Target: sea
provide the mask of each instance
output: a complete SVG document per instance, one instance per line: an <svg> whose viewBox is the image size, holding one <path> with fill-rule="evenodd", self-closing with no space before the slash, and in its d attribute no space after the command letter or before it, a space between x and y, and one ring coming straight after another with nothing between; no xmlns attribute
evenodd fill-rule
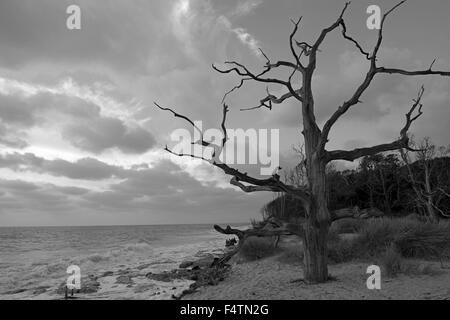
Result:
<svg viewBox="0 0 450 320"><path fill-rule="evenodd" d="M198 258L209 254L218 255L223 251L227 237L215 231L212 225L150 225L148 226L94 226L72 227L0 227L0 300L9 299L61 299L65 297L57 289L61 287L72 273L67 272L70 266L78 266L81 277L96 277L100 285L97 292L81 295L81 299L170 299L189 287L192 281L183 279L177 279L171 282L153 281L144 276L150 272L155 273L176 269L181 262ZM116 279L123 273L133 275L133 283L122 283ZM242 227L241 223L233 226Z"/></svg>

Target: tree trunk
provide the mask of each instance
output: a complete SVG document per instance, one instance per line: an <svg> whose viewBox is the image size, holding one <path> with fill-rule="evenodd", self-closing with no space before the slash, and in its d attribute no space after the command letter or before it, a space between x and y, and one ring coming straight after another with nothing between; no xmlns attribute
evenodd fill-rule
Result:
<svg viewBox="0 0 450 320"><path fill-rule="evenodd" d="M308 219L304 226L304 278L307 283L317 283L326 282L328 279L327 256L327 243L326 243L328 231L328 225L324 224L317 226L315 222L311 219Z"/></svg>
<svg viewBox="0 0 450 320"><path fill-rule="evenodd" d="M390 192L386 186L386 182L385 180L383 171L380 169L379 171L380 179L382 187L384 200L384 205L385 213L390 216L392 213L391 209L390 196Z"/></svg>
<svg viewBox="0 0 450 320"><path fill-rule="evenodd" d="M304 278L307 283L319 283L328 281L327 254L327 238L330 221L330 215L328 209L326 178L326 164L314 151L309 157L307 162L308 182L312 199L306 209L307 216L304 226L304 239L303 243L304 249Z"/></svg>
<svg viewBox="0 0 450 320"><path fill-rule="evenodd" d="M314 114L314 100L312 90L312 72L307 72L303 78L303 102L302 106L303 132L305 144L306 168L307 179L310 196L310 202L305 206L306 216L306 221L304 224L304 238L303 242L304 256L304 280L308 283L320 283L328 281L327 254L327 243L326 243L330 221L330 216L328 208L326 177L326 161L320 143L321 135L321 131L317 125Z"/></svg>
<svg viewBox="0 0 450 320"><path fill-rule="evenodd" d="M439 220L439 216L434 208L433 203L433 198L432 194L433 194L430 180L430 176L431 174L428 165L428 161L430 161L431 160L424 160L424 170L425 180L426 202L426 208L428 216L429 219L434 222L438 222Z"/></svg>

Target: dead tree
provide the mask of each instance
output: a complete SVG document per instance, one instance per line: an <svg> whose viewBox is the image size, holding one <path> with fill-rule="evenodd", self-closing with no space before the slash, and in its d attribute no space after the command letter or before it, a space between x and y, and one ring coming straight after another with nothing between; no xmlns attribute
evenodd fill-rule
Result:
<svg viewBox="0 0 450 320"><path fill-rule="evenodd" d="M405 125L401 128L399 138L392 142L369 147L357 148L353 150L329 150L325 148L332 128L336 122L354 106L361 103L360 98L369 87L376 75L398 74L407 76L426 75L450 76L450 72L432 70L433 62L428 69L412 71L388 67L378 66L377 57L382 43L384 26L387 17L406 1L401 1L383 15L375 46L371 51L367 51L353 38L348 34L344 18L344 14L350 3L346 3L336 21L321 31L318 37L313 43L299 42L295 39L302 17L293 22L293 29L289 38L289 48L294 60L272 62L265 53L261 51L266 60L265 68L259 72L254 72L241 63L228 60L222 68L212 65L216 71L223 74L234 74L240 77L240 82L223 97L242 88L246 82L252 81L268 85L273 84L280 85L286 89L286 93L278 97L270 93L267 87L267 94L257 106L241 110L253 110L261 108L270 109L288 99L295 99L301 109L306 160L307 186L292 186L272 177L267 179L254 178L227 165L215 160L225 145L227 138L225 124L228 108L224 103L222 127L224 137L220 145L214 145L201 139L198 143L205 147L214 148L213 159L208 159L190 154L175 154L179 156L186 156L202 159L221 169L226 174L232 176L230 183L247 192L268 191L285 193L300 200L306 212L306 219L297 234L302 234L304 249L304 280L309 283L325 282L328 278L326 239L331 222L341 217L340 212L350 217L354 214L353 210L341 210L337 212L330 212L327 205L326 165L333 160L353 161L362 157L382 152L396 150L409 147L408 131L411 125L422 113L421 99L425 90L422 86L406 117ZM315 102L312 89L312 81L317 62L317 54L323 42L330 33L339 28L344 39L352 43L368 62L368 70L362 82L350 98L342 103L320 129L315 117ZM270 76L270 71L287 69L289 76L285 79ZM171 112L176 116L186 120L198 130L190 119L168 108L163 108L157 105L161 109ZM294 76L299 76L301 83L297 88L293 81ZM174 153L166 147L167 151Z"/></svg>
<svg viewBox="0 0 450 320"><path fill-rule="evenodd" d="M449 218L450 215L443 210L439 205L440 201L444 198L450 198L450 194L446 190L448 187L448 181L443 182L438 178L433 181L433 176L440 176L447 168L441 165L446 163L442 160L450 153L450 149L442 147L437 150L428 137L425 137L420 143L415 152L417 156L416 167L422 167L422 173L419 173L421 177L415 172L408 150L401 150L400 153L407 169L408 177L415 194L415 200L419 209L423 208L426 213L427 218L431 221L437 222L442 218Z"/></svg>

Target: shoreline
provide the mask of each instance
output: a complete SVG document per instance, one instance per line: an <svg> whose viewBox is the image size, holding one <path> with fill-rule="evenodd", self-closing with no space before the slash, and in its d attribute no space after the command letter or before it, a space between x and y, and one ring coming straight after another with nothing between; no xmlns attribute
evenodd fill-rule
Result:
<svg viewBox="0 0 450 320"><path fill-rule="evenodd" d="M97 269L81 274L81 289L68 292L67 299L131 299L154 300L165 300L176 299L182 296L183 292L195 286L199 286L203 283L216 282L211 280L221 276L202 271L213 262L215 258L219 257L226 251L225 240L199 242L199 248L189 254L180 255L179 246L175 246L176 250L165 257L160 256L155 260L151 258L133 263L125 261L119 265L104 265ZM56 266L58 271L52 278L42 278L42 280L3 290L0 294L0 300L16 299L33 300L47 300L64 299L66 294L66 284L65 280L69 275L65 273L65 266L59 262L51 265L46 263L39 263L39 267L47 270ZM167 260L168 256L173 256L171 261ZM140 248L139 253L142 254L144 248ZM103 263L104 259L97 259ZM27 274L34 272L30 270ZM190 264L186 265L187 260Z"/></svg>
<svg viewBox="0 0 450 320"><path fill-rule="evenodd" d="M301 259L286 259L285 254L290 249L298 249L302 242L293 236L284 238L276 252L266 258L249 261L239 253L222 266L214 266L214 262L234 248L223 245L201 250L177 262L176 266L165 270L155 267L158 262L143 263L136 265L126 264L120 269L101 272L82 277L82 289L75 292L73 297L69 294L68 299L128 299L151 300L290 300L326 299L339 300L348 299L355 300L376 299L450 299L450 269L441 269L439 262L413 259L409 261L424 269L432 269L434 273L401 274L395 277L388 277L381 273L381 290L369 290L366 284L368 276L367 266L379 263L377 261L359 260L329 265L329 270L332 280L322 284L308 285L302 282L303 273ZM60 286L34 286L24 290L20 289L5 295L0 295L0 299L64 299L65 283L60 282ZM450 260L445 260L445 265L450 267Z"/></svg>

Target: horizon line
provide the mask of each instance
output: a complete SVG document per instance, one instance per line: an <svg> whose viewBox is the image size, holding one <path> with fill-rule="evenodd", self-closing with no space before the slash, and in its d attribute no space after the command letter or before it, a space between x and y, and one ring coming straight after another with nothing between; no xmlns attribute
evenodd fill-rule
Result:
<svg viewBox="0 0 450 320"><path fill-rule="evenodd" d="M166 223L144 224L116 224L106 225L108 224L102 225L18 225L4 226L0 226L0 230L2 228L42 228L49 227L47 228L58 227L125 227L148 226L164 226L187 225L216 225L214 224L221 225L227 225L251 223L250 221L246 222L226 222L219 223L221 222L207 223Z"/></svg>

